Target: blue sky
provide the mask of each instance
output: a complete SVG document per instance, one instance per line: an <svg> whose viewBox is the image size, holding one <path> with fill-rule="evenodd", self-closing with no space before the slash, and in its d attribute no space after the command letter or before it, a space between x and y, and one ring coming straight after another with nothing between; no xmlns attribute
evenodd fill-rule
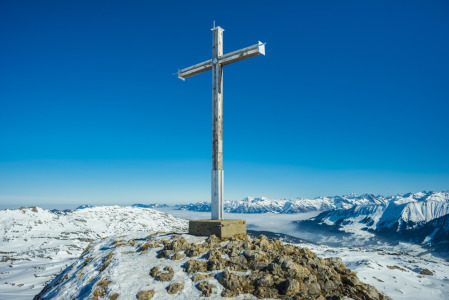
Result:
<svg viewBox="0 0 449 300"><path fill-rule="evenodd" d="M0 1L0 202L3 207L26 205L69 207L84 203L100 204L167 203L210 201L211 141L211 73L204 73L180 82L172 72L210 58L213 20L224 29L224 53L262 42L267 42L265 57L260 56L226 66L224 70L224 151L225 199L235 200L250 195L277 198L309 197L352 193L394 194L412 191L449 190L449 25L447 1L243 1L210 2L160 1Z"/></svg>

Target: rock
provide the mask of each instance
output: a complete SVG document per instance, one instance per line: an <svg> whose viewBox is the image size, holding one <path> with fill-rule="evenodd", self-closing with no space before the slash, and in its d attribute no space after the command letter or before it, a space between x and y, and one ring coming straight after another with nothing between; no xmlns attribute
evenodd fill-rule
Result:
<svg viewBox="0 0 449 300"><path fill-rule="evenodd" d="M293 295L299 292L300 288L300 285L298 281L294 279L291 279L289 278L279 284L277 288L278 288L278 292L280 293L278 294L290 296L288 295Z"/></svg>
<svg viewBox="0 0 449 300"><path fill-rule="evenodd" d="M316 296L320 294L321 293L321 289L320 285L316 282L314 282L310 284L308 289L308 293L309 295Z"/></svg>
<svg viewBox="0 0 449 300"><path fill-rule="evenodd" d="M138 252L139 251L143 252L149 249L154 248L158 246L158 244L152 243L147 243L143 245L139 248Z"/></svg>
<svg viewBox="0 0 449 300"><path fill-rule="evenodd" d="M118 295L120 294L116 293L114 294L108 298L110 299L108 300L115 300L120 296Z"/></svg>
<svg viewBox="0 0 449 300"><path fill-rule="evenodd" d="M195 260L190 260L186 262L185 267L185 271L190 274L196 273L199 272L206 272L207 270L207 263L203 261Z"/></svg>
<svg viewBox="0 0 449 300"><path fill-rule="evenodd" d="M231 239L231 240L235 240L244 241L250 242L251 241L251 237L249 235L245 234L237 234L232 238Z"/></svg>
<svg viewBox="0 0 449 300"><path fill-rule="evenodd" d="M196 288L202 292L202 296L205 297L210 297L211 294L214 288L215 290L216 286L207 281L200 281L196 286Z"/></svg>
<svg viewBox="0 0 449 300"><path fill-rule="evenodd" d="M218 244L219 242L218 238L216 237L218 236L212 235L208 237L205 242L209 244Z"/></svg>
<svg viewBox="0 0 449 300"><path fill-rule="evenodd" d="M183 254L179 253L177 253L173 254L171 257L170 255L170 260L179 260L184 258L185 256Z"/></svg>
<svg viewBox="0 0 449 300"><path fill-rule="evenodd" d="M157 267L153 267L150 272L150 274L154 279L160 272L158 267Z"/></svg>
<svg viewBox="0 0 449 300"><path fill-rule="evenodd" d="M326 281L325 281L322 287L322 289L325 293L329 293L328 294L333 292L336 288L336 286L333 280L328 280Z"/></svg>
<svg viewBox="0 0 449 300"><path fill-rule="evenodd" d="M286 275L287 276L295 278L302 278L307 276L311 273L307 269L293 262L294 261L287 257L278 257L275 262L279 264Z"/></svg>
<svg viewBox="0 0 449 300"><path fill-rule="evenodd" d="M266 287L270 287L274 285L273 275L267 274L258 279L255 283L256 286Z"/></svg>
<svg viewBox="0 0 449 300"><path fill-rule="evenodd" d="M187 242L184 238L181 238L173 240L165 245L164 249L169 250L173 250L171 251L178 252L183 251L188 249L191 248L191 244Z"/></svg>
<svg viewBox="0 0 449 300"><path fill-rule="evenodd" d="M332 258L328 258L329 263L331 266L340 267L338 266L342 265L342 259L337 257L330 257Z"/></svg>
<svg viewBox="0 0 449 300"><path fill-rule="evenodd" d="M212 258L207 263L207 268L209 271L220 270L224 269L230 263L226 260L222 259Z"/></svg>
<svg viewBox="0 0 449 300"><path fill-rule="evenodd" d="M137 299L140 300L148 300L152 298L154 296L155 292L154 290L149 290L145 291L140 291L137 295Z"/></svg>
<svg viewBox="0 0 449 300"><path fill-rule="evenodd" d="M379 299L379 294L375 287L371 285L367 284L365 285L367 292L368 296L372 299Z"/></svg>
<svg viewBox="0 0 449 300"><path fill-rule="evenodd" d="M235 274L232 273L227 269L219 275L217 279L219 283L232 292L232 294L238 294L250 292L254 290L254 287L250 280L249 280L247 276L242 276Z"/></svg>
<svg viewBox="0 0 449 300"><path fill-rule="evenodd" d="M238 248L229 248L231 249L226 249L225 252L230 257L234 257L239 256L240 252L240 249Z"/></svg>
<svg viewBox="0 0 449 300"><path fill-rule="evenodd" d="M361 284L358 278L354 276L346 276L342 278L342 280L343 284L350 285L348 286L354 287Z"/></svg>
<svg viewBox="0 0 449 300"><path fill-rule="evenodd" d="M252 261L249 265L250 269L259 271L267 268L269 264L268 262L262 262Z"/></svg>
<svg viewBox="0 0 449 300"><path fill-rule="evenodd" d="M269 264L266 269L268 270L270 274L275 275L280 277L284 277L284 273L280 265L276 263L273 262Z"/></svg>
<svg viewBox="0 0 449 300"><path fill-rule="evenodd" d="M175 294L182 290L184 287L185 286L181 283L174 283L170 284L167 288L167 292L170 294Z"/></svg>
<svg viewBox="0 0 449 300"><path fill-rule="evenodd" d="M240 248L240 247L242 244L242 242L238 240L233 240L229 242L228 243L224 248L224 249L229 250L233 249Z"/></svg>
<svg viewBox="0 0 449 300"><path fill-rule="evenodd" d="M233 291L228 289L224 289L222 293L221 294L222 297L230 298L235 297L239 295L236 291Z"/></svg>
<svg viewBox="0 0 449 300"><path fill-rule="evenodd" d="M247 265L248 266L246 258L242 255L240 255L238 256L230 257L229 262L230 260L231 265L233 266L237 265L244 269L247 269Z"/></svg>
<svg viewBox="0 0 449 300"><path fill-rule="evenodd" d="M242 244L242 249L249 250L250 248L250 243L247 242Z"/></svg>
<svg viewBox="0 0 449 300"><path fill-rule="evenodd" d="M188 257L195 257L201 254L200 252L194 249L189 249L185 251L185 255Z"/></svg>
<svg viewBox="0 0 449 300"><path fill-rule="evenodd" d="M195 244L191 245L190 249L187 249L185 252L186 256L190 257L194 257L199 255L210 249L210 245L205 243L203 244Z"/></svg>
<svg viewBox="0 0 449 300"><path fill-rule="evenodd" d="M210 296L214 287L207 279L214 274L200 274L209 271L225 270L216 277L219 283L223 286L222 297L236 297L242 294L251 294L259 298L270 298L290 300L297 299L323 300L352 298L368 300L388 299L373 287L360 282L356 274L346 267L340 258L336 257L326 259L320 258L310 250L289 244L284 245L281 241L261 236L253 241L246 239L230 238L228 243L211 236L202 244L197 245L191 244L189 249L185 250L186 255L196 255L208 251L203 257L206 261L193 259L186 262L184 266L187 273L193 274L192 281L197 282L196 287L201 291L203 296ZM239 271L249 272L243 274Z"/></svg>
<svg viewBox="0 0 449 300"><path fill-rule="evenodd" d="M387 268L395 270L393 269L395 269L399 270L403 272L408 272L407 270L401 267L394 265L393 266L387 265Z"/></svg>
<svg viewBox="0 0 449 300"><path fill-rule="evenodd" d="M218 249L212 249L208 251L204 256L205 260L206 259L221 258L222 252Z"/></svg>
<svg viewBox="0 0 449 300"><path fill-rule="evenodd" d="M255 243L253 244L256 244L261 241L268 241L268 238L264 235L263 234L259 235L256 239L255 238L253 242Z"/></svg>
<svg viewBox="0 0 449 300"><path fill-rule="evenodd" d="M422 269L420 272L420 274L424 275L428 275L433 276L434 274L433 272L427 269Z"/></svg>
<svg viewBox="0 0 449 300"><path fill-rule="evenodd" d="M326 265L322 265L316 270L318 270L318 274L320 277L320 278L324 280L324 281L330 279L332 277L333 273L331 269L331 268Z"/></svg>
<svg viewBox="0 0 449 300"><path fill-rule="evenodd" d="M255 242L255 249L258 250L266 252L271 252L273 251L275 246L267 239L265 238L263 239L256 239Z"/></svg>
<svg viewBox="0 0 449 300"><path fill-rule="evenodd" d="M347 270L343 264L339 267L335 267L335 271L342 275L346 275L346 276L351 274L351 272L348 268Z"/></svg>
<svg viewBox="0 0 449 300"><path fill-rule="evenodd" d="M267 256L264 252L256 250L245 250L243 253L243 254L248 261L265 261L267 260Z"/></svg>
<svg viewBox="0 0 449 300"><path fill-rule="evenodd" d="M166 272L160 272L156 275L155 279L159 281L165 281L163 282L170 281L171 281L174 275L174 271L172 267L168 266L164 268L164 271Z"/></svg>
<svg viewBox="0 0 449 300"><path fill-rule="evenodd" d="M206 275L199 273L197 274L196 274L192 277L192 281L195 282L203 280L208 278L214 275L212 274L208 274Z"/></svg>
<svg viewBox="0 0 449 300"><path fill-rule="evenodd" d="M257 272L251 272L248 274L243 275L246 276L250 282L255 283L255 281L266 275L264 272L260 272L256 271ZM230 269L227 270L231 271Z"/></svg>
<svg viewBox="0 0 449 300"><path fill-rule="evenodd" d="M327 295L326 300L347 300L345 299L344 299L341 297L337 295L332 295L334 296L328 296Z"/></svg>
<svg viewBox="0 0 449 300"><path fill-rule="evenodd" d="M173 250L162 250L162 252L161 250L157 256L157 258L167 258L171 255L175 253Z"/></svg>
<svg viewBox="0 0 449 300"><path fill-rule="evenodd" d="M279 294L277 289L273 288L258 286L253 294L259 298L266 298L275 299L279 298Z"/></svg>

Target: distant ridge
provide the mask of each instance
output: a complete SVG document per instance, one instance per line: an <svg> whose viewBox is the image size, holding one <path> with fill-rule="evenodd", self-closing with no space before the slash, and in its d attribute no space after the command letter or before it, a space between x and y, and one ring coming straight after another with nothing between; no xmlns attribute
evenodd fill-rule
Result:
<svg viewBox="0 0 449 300"><path fill-rule="evenodd" d="M420 199L423 197L432 199L443 193L449 192L434 193L436 192L422 192L420 193L412 193L400 194L392 196L387 196L368 194L358 195L354 193L348 195L338 196L318 197L314 199L305 199L301 198L291 199L271 199L264 197L257 198L251 197L247 197L242 200L225 200L224 205L224 211L228 213L274 213L289 214L310 212L319 211L329 211L334 210L349 209L355 206L366 205L379 205L383 206L392 201L402 201L409 202L410 199ZM177 205L176 208L180 210L184 210L202 212L210 212L210 202L200 202L182 205Z"/></svg>
<svg viewBox="0 0 449 300"><path fill-rule="evenodd" d="M428 246L442 252L449 253L449 191L436 193L432 192L410 193L388 197L384 203L376 204L373 203L356 205L348 209L326 211L311 219L298 222L300 225L305 226L310 229L316 229L320 228L328 230L332 229L336 231L352 233L363 231L374 233L379 237L386 239L408 241Z"/></svg>
<svg viewBox="0 0 449 300"><path fill-rule="evenodd" d="M169 206L165 204L152 203L154 204L133 204L132 207L149 208L164 208Z"/></svg>
<svg viewBox="0 0 449 300"><path fill-rule="evenodd" d="M75 209L82 209L95 207L89 204L85 204L83 205L79 206Z"/></svg>

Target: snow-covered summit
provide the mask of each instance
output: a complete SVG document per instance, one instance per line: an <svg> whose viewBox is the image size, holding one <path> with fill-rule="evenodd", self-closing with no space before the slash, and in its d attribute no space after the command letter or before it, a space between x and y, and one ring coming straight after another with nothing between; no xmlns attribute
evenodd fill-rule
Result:
<svg viewBox="0 0 449 300"><path fill-rule="evenodd" d="M35 300L52 299L152 299L199 299L203 297L214 299L232 298L237 299L322 299L327 298L338 299L347 297L358 300L367 299L378 300L391 299L378 292L374 286L364 283L336 257L325 259L319 257L308 249L283 243L276 239L269 239L262 235L254 239L246 235L228 240L221 240L214 236L206 238L187 235L157 235L113 237L100 241L88 247L81 257L45 287Z"/></svg>
<svg viewBox="0 0 449 300"><path fill-rule="evenodd" d="M444 300L449 290L447 279L449 265L441 260L409 256L378 249L372 251L354 248L336 248L306 244L296 245L286 244L276 239L268 240L260 236L254 239L246 237L242 240L221 241L212 237L196 237L185 234L150 234L140 233L117 237L113 236L90 245L76 261L64 270L37 295L34 300L47 299L155 299L199 299L205 297L209 299L274 299L293 299L292 295L299 294L305 299L348 299L378 299L387 298L377 293L376 289L394 299L409 299L414 300L426 298Z"/></svg>

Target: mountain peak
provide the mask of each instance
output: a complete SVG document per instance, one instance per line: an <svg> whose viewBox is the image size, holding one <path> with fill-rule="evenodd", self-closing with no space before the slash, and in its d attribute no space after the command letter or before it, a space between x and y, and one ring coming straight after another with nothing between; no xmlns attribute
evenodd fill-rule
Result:
<svg viewBox="0 0 449 300"><path fill-rule="evenodd" d="M367 299L382 300L387 298L373 286L361 282L355 273L345 267L341 258L321 258L307 248L286 244L276 239L268 239L264 234L254 239L247 235L242 235L231 239L221 240L214 236L207 237L195 237L190 235L169 234L133 235L118 237L114 236L100 241L86 248L81 257L49 283L35 299L63 299L94 298L98 295L102 298L149 299L154 296L158 299L199 299L203 297L211 297L215 299L234 297L278 298L283 299L294 294L307 295L310 299L321 298L326 294L333 298L348 297L358 299L361 294ZM320 285L319 281L332 281L328 286ZM297 278L308 278L299 282Z"/></svg>

